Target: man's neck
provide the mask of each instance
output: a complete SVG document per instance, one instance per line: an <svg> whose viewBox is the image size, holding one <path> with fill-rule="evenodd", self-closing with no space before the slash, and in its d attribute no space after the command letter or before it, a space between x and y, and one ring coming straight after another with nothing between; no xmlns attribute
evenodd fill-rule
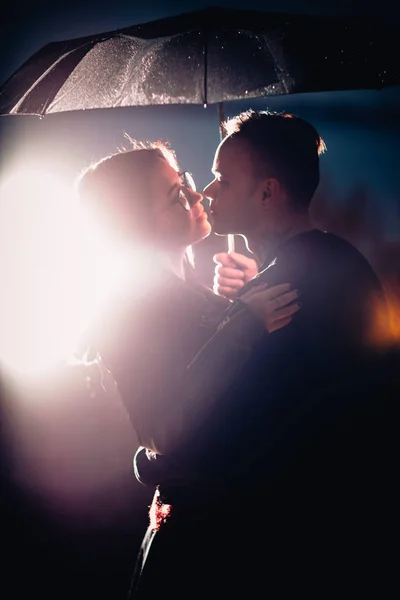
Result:
<svg viewBox="0 0 400 600"><path fill-rule="evenodd" d="M256 234L246 236L248 249L255 255L259 264L264 265L270 262L274 259L278 247L296 235L310 231L314 228L308 215L302 215L288 223L286 227L283 227L279 233L274 234L261 231Z"/></svg>

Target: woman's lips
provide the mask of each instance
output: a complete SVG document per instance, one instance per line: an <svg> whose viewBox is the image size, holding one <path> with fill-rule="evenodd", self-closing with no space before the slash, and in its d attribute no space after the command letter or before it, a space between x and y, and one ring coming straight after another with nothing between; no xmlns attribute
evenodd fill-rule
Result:
<svg viewBox="0 0 400 600"><path fill-rule="evenodd" d="M197 220L201 218L207 217L207 213L205 212L204 208L200 207L198 211L197 209L197 213L194 214L194 219Z"/></svg>

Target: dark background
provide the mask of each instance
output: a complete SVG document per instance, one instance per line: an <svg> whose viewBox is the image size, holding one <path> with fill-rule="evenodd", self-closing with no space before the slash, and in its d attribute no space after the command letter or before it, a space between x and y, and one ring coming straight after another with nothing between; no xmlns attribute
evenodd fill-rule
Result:
<svg viewBox="0 0 400 600"><path fill-rule="evenodd" d="M20 599L32 592L44 598L125 598L136 550L147 522L146 511L152 492L135 482L130 465L137 443L111 381L103 389L94 370L92 387L88 386L87 371L77 365L35 381L16 377L3 367L1 436L2 478L1 500L3 555L2 593L5 598ZM391 300L392 334L398 341L400 334L398 306L400 273L400 187L398 161L400 118L399 88L386 90L308 94L226 104L227 117L249 107L291 111L310 120L324 137L329 151L321 159L322 180L311 210L317 224L347 237L365 253L383 279ZM124 131L137 139L168 139L176 150L182 167L192 171L200 189L209 182L213 154L219 140L217 107L171 106L51 115L41 120L35 117L0 117L0 183L12 175L23 178L23 169L35 164L69 180L90 162L116 150L124 141ZM118 1L108 3L68 2L8 6L8 17L2 19L0 80L5 80L30 55L48 42L117 28L209 5L201 2L149 3L145 5ZM288 12L380 15L399 22L388 1L366 6L364 2L349 3L342 0L321 5L317 2L247 2L246 8ZM196 262L203 281L211 286L213 273L212 254L226 248L226 239L212 235L196 249ZM10 255L2 254L2 287L8 286ZM241 2L218 2L218 6L243 7ZM32 312L27 294L21 310ZM17 307L7 317L18 321ZM237 238L237 249L245 251L242 240ZM14 239L16 249L20 240Z"/></svg>

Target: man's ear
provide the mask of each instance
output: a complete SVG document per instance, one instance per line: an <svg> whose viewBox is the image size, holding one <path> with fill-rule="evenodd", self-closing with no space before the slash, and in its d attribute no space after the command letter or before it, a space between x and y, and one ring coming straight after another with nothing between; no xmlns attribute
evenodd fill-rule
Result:
<svg viewBox="0 0 400 600"><path fill-rule="evenodd" d="M262 195L262 200L263 206L270 202L275 200L278 196L280 191L280 183L275 179L270 178L265 181L263 186Z"/></svg>

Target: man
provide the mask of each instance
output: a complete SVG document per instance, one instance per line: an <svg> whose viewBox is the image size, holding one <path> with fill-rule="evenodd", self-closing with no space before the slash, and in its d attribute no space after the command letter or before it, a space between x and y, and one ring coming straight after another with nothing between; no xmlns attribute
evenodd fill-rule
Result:
<svg viewBox="0 0 400 600"><path fill-rule="evenodd" d="M214 232L242 234L262 268L243 288L214 335L189 366L179 392L188 402L188 411L180 417L187 433L165 445L162 457L139 452L135 459L138 480L159 484L158 513L171 509L171 516L162 526L139 585L137 598L151 598L155 590L173 593L175 598L253 598L256 594L276 599L302 595L314 598L349 597L373 587L372 567L378 568L375 544L380 538L371 511L378 481L367 443L374 406L360 366L368 363L369 328L377 302L383 302L381 285L367 261L354 247L338 237L312 228L307 211L319 181L319 156L325 145L312 125L292 115L248 111L228 123L228 135L218 147L213 164L214 181L203 191L210 199ZM288 281L301 292L303 306L288 326L270 336L263 333L254 321L248 320L249 332L243 332L240 317L246 310L239 296L258 285L272 286Z"/></svg>

